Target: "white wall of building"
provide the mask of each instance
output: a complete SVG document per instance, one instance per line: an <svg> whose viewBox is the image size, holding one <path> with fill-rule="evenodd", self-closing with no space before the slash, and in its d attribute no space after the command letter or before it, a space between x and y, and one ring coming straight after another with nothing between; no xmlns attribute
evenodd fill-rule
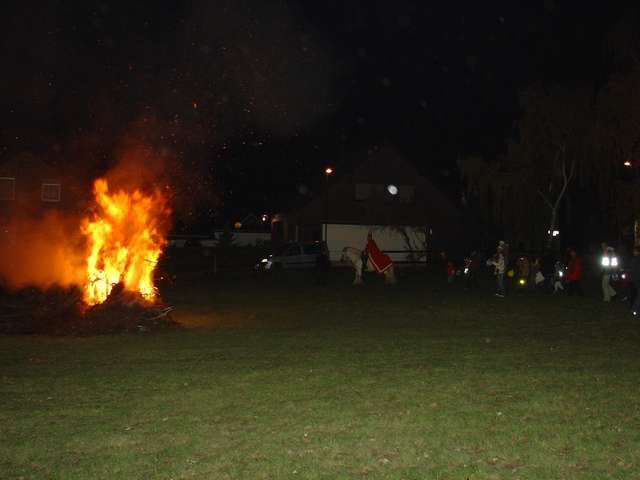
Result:
<svg viewBox="0 0 640 480"><path fill-rule="evenodd" d="M388 255L396 263L411 261L410 250L402 233L390 227L371 225L356 225L328 224L326 231L326 239L324 224L322 230L322 235L328 246L331 262L340 262L343 248L348 246L362 249L366 246L367 236L370 229L373 233L373 237L380 249ZM424 228L416 227L403 227L415 249L422 250L426 244L426 232ZM424 262L426 258L419 259Z"/></svg>

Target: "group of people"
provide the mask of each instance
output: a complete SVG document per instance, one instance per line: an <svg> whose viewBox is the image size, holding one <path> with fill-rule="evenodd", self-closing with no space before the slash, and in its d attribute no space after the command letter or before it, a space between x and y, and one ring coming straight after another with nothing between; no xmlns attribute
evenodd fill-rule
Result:
<svg viewBox="0 0 640 480"><path fill-rule="evenodd" d="M514 258L510 258L509 245L505 242L500 240L493 255L486 260L486 266L490 268L495 278L495 296L502 298L506 297L506 284L510 283L515 290L535 289L543 292L557 294L565 291L568 295L584 295L582 284L584 273L582 259L575 248L568 248L563 258L558 258L550 251L541 256L529 258L525 255L518 255ZM640 287L640 247L636 248L629 269L624 272L614 249L606 244L602 244L602 256L600 262L601 285L603 300L608 302L615 298L629 299L632 305L631 310L634 315L640 315L640 294L636 294ZM466 290L478 287L478 275L481 264L478 253L474 251L465 258L462 269L457 269L452 260L442 251L441 258L444 262L448 284L460 276L464 277ZM622 290L622 294L617 293L616 288Z"/></svg>
<svg viewBox="0 0 640 480"><path fill-rule="evenodd" d="M531 259L525 255L519 255L514 259L510 257L509 244L501 240L496 247L495 253L486 260L486 266L491 268L495 278L496 296L502 298L506 297L506 284L510 281L515 289L532 289L555 294L565 291L569 296L576 295L583 296L584 292L582 287L583 273L583 261L575 248L567 248L564 258L559 259L550 250L541 256ZM629 270L623 271L621 263L613 247L603 243L601 249L600 271L603 300L608 303L614 298L621 298L630 300L632 315L640 315L640 246L635 247ZM481 259L478 251L473 251L465 258L461 269L457 268L452 259L443 251L440 255L446 270L447 283L453 283L459 275L464 277L466 290L479 287L478 276L481 265ZM393 266L390 258L380 250L369 231L365 247L361 252L360 275L369 265L373 271L384 274L388 271L393 272ZM624 292L619 297L616 288L620 289ZM394 277L391 283L395 283Z"/></svg>

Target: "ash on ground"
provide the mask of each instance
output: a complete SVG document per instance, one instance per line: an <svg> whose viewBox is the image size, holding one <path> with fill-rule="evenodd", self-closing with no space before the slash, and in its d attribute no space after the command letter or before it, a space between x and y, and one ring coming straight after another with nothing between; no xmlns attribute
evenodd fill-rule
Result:
<svg viewBox="0 0 640 480"><path fill-rule="evenodd" d="M147 302L141 295L125 291L116 284L105 302L88 308L82 301L82 292L77 289L52 288L45 291L29 288L14 292L0 291L0 334L88 335L126 333L145 333L182 328L179 324L172 319L171 314L173 307L159 302Z"/></svg>

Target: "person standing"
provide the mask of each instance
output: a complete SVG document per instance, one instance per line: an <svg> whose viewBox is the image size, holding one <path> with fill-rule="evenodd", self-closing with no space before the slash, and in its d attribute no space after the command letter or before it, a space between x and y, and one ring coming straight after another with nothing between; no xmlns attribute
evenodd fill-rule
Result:
<svg viewBox="0 0 640 480"><path fill-rule="evenodd" d="M581 284L582 274L582 262L580 257L574 248L569 248L569 259L567 273L567 292L569 296L576 294L583 296L583 292Z"/></svg>
<svg viewBox="0 0 640 480"><path fill-rule="evenodd" d="M455 267L452 260L448 257L445 251L442 251L440 255L445 268L446 276L448 285L454 282L456 276L456 272Z"/></svg>
<svg viewBox="0 0 640 480"><path fill-rule="evenodd" d="M631 310L633 315L637 315L640 314L640 246L635 246L633 252L633 257L631 261L631 282L635 290L635 295L632 304Z"/></svg>
<svg viewBox="0 0 640 480"><path fill-rule="evenodd" d="M506 293L504 284L505 266L505 258L503 252L503 248L500 246L498 246L496 253L493 258L492 258L487 261L487 265L494 267L494 274L496 278L496 291L495 296L500 298L504 298Z"/></svg>
<svg viewBox="0 0 640 480"><path fill-rule="evenodd" d="M517 281L519 286L526 288L528 285L530 273L530 263L528 257L523 255L518 258L516 265L517 271Z"/></svg>
<svg viewBox="0 0 640 480"><path fill-rule="evenodd" d="M602 244L603 254L601 261L602 271L602 279L601 284L603 295L603 300L606 302L610 302L611 300L617 293L611 285L611 281L612 273L617 270L618 264L617 256L616 258L614 248L609 246L605 243Z"/></svg>
<svg viewBox="0 0 640 480"><path fill-rule="evenodd" d="M540 264L540 270L544 278L544 281L542 285L542 290L547 293L550 293L554 291L555 275L556 271L555 266L555 257L552 252L549 250L544 253L541 259Z"/></svg>
<svg viewBox="0 0 640 480"><path fill-rule="evenodd" d="M564 275L564 267L560 261L556 261L554 267L553 293L555 294L561 291L564 291L563 279Z"/></svg>
<svg viewBox="0 0 640 480"><path fill-rule="evenodd" d="M388 269L392 268L392 262L389 256L385 254L380 250L378 246L374 240L371 232L369 232L367 238L367 242L364 251L366 254L368 260L378 273L383 273Z"/></svg>
<svg viewBox="0 0 640 480"><path fill-rule="evenodd" d="M316 270L316 283L320 285L326 285L330 267L330 255L326 243L322 242L320 245L320 251L316 257L316 262L315 266Z"/></svg>
<svg viewBox="0 0 640 480"><path fill-rule="evenodd" d="M473 251L465 260L465 266L464 270L465 280L465 289L468 290L479 287L477 276L477 271L479 266L478 261L478 256L476 251Z"/></svg>

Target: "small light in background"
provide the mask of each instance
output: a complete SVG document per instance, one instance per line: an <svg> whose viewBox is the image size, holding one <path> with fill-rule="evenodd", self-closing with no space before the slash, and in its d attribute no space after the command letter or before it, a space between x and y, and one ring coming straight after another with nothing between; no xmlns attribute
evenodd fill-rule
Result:
<svg viewBox="0 0 640 480"><path fill-rule="evenodd" d="M242 223L238 221L234 223L234 228L237 229L241 229L242 227Z"/></svg>
<svg viewBox="0 0 640 480"><path fill-rule="evenodd" d="M397 186L391 184L387 186L387 191L392 195L397 195L398 191L398 190Z"/></svg>
<svg viewBox="0 0 640 480"><path fill-rule="evenodd" d="M623 165L628 168L629 167L633 166L632 165L631 161L627 160L628 161L624 161Z"/></svg>
<svg viewBox="0 0 640 480"><path fill-rule="evenodd" d="M326 167L324 172L327 176L332 174L333 173L333 169L330 167Z"/></svg>
<svg viewBox="0 0 640 480"><path fill-rule="evenodd" d="M263 223L268 221L268 217L269 218L267 214L263 214L261 217L261 219Z"/></svg>
<svg viewBox="0 0 640 480"><path fill-rule="evenodd" d="M558 236L560 234L559 230L553 230L553 232L552 233L549 229L547 233L548 233L548 234L553 236L554 237Z"/></svg>

